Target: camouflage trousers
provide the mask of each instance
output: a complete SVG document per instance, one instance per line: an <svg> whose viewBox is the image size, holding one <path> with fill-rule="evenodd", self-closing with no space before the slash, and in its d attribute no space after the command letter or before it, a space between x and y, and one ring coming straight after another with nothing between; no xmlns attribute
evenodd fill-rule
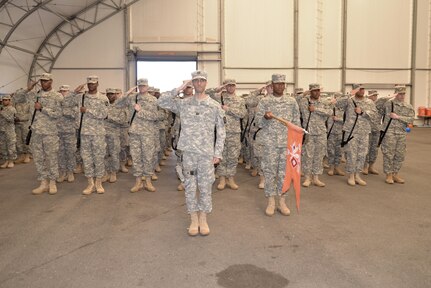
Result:
<svg viewBox="0 0 431 288"><path fill-rule="evenodd" d="M15 124L16 142L16 146L17 152L19 155L24 154L28 154L29 152L29 148L27 144L26 146L26 137L28 133L29 129L29 122L27 121L25 122L20 122Z"/></svg>
<svg viewBox="0 0 431 288"><path fill-rule="evenodd" d="M129 138L128 129L130 128L122 128L124 127L120 128L120 153L119 157L121 163L122 162L128 161L127 160L130 155L129 144Z"/></svg>
<svg viewBox="0 0 431 288"><path fill-rule="evenodd" d="M307 135L307 142L303 145L302 156L301 154L302 172L306 175L319 175L323 174L323 159L326 153L327 149L327 143L326 134L322 134L320 135Z"/></svg>
<svg viewBox="0 0 431 288"><path fill-rule="evenodd" d="M120 164L120 152L121 148L120 143L120 133L116 134L117 133L111 133L113 134L108 134L105 136L106 144L105 165L105 169L107 173L109 173L118 172Z"/></svg>
<svg viewBox="0 0 431 288"><path fill-rule="evenodd" d="M34 162L35 163L39 181L44 180L55 180L59 177L58 162L59 138L57 135L44 135L33 133L30 144Z"/></svg>
<svg viewBox="0 0 431 288"><path fill-rule="evenodd" d="M327 144L328 164L331 166L336 166L340 165L342 154L341 142L342 140L342 134L340 133L331 133L328 139L327 140Z"/></svg>
<svg viewBox="0 0 431 288"><path fill-rule="evenodd" d="M251 143L251 147L252 151L251 156L251 163L253 167L253 168L258 170L259 175L263 175L262 169L261 166L262 155L263 147L260 143L255 140L253 140L249 143Z"/></svg>
<svg viewBox="0 0 431 288"><path fill-rule="evenodd" d="M186 204L188 213L201 211L209 214L212 210L212 186L215 180L214 173L213 157L211 156L198 154L193 152L183 151L183 172L185 180L185 190ZM197 190L199 190L199 198L197 195Z"/></svg>
<svg viewBox="0 0 431 288"><path fill-rule="evenodd" d="M0 131L0 151L4 160L14 160L17 158L16 143L16 135L13 129L12 129L8 131Z"/></svg>
<svg viewBox="0 0 431 288"><path fill-rule="evenodd" d="M159 140L160 144L159 146L158 155L157 157L159 162L161 161L163 156L164 156L164 152L167 144L166 137L166 130L164 129L160 129L159 132Z"/></svg>
<svg viewBox="0 0 431 288"><path fill-rule="evenodd" d="M405 159L406 149L406 134L399 134L387 133L384 138L381 145L383 156L383 169L385 174L394 173L398 173Z"/></svg>
<svg viewBox="0 0 431 288"><path fill-rule="evenodd" d="M373 131L369 136L369 146L368 153L366 157L366 161L365 163L369 164L374 163L376 162L378 154L378 143L380 135L380 131Z"/></svg>
<svg viewBox="0 0 431 288"><path fill-rule="evenodd" d="M369 138L369 134L353 134L353 139L345 146L346 158L346 172L349 174L362 172L361 171L364 165L366 156L368 152ZM349 135L345 135L346 138Z"/></svg>
<svg viewBox="0 0 431 288"><path fill-rule="evenodd" d="M155 162L157 162L153 159L157 159L157 151L155 150L156 144L160 140L155 135L151 137L146 135L134 134L129 134L130 148L130 152L132 157L133 163L133 176L138 177L144 176L148 177L154 174Z"/></svg>
<svg viewBox="0 0 431 288"><path fill-rule="evenodd" d="M222 159L220 163L217 168L217 173L219 176L232 177L236 175L236 169L238 164L238 160L241 148L240 133L226 133L224 148L222 154Z"/></svg>
<svg viewBox="0 0 431 288"><path fill-rule="evenodd" d="M262 162L261 162L263 174L265 178L265 183L264 192L266 197L275 196L277 195L280 196L282 192L282 188L285 176L286 164L286 153L287 147L280 147L266 146L266 145L262 147L266 153L263 153Z"/></svg>
<svg viewBox="0 0 431 288"><path fill-rule="evenodd" d="M58 156L59 172L62 173L72 172L76 165L76 160L75 156L77 148L76 147L76 133L59 133L59 149Z"/></svg>
<svg viewBox="0 0 431 288"><path fill-rule="evenodd" d="M245 163L250 163L251 165L251 146L249 143L249 139L246 137L245 136L243 140L241 143L241 150L240 154L242 157Z"/></svg>
<svg viewBox="0 0 431 288"><path fill-rule="evenodd" d="M105 165L104 160L106 149L105 135L81 135L81 155L83 163L85 177L90 178L95 177L100 178L105 175Z"/></svg>

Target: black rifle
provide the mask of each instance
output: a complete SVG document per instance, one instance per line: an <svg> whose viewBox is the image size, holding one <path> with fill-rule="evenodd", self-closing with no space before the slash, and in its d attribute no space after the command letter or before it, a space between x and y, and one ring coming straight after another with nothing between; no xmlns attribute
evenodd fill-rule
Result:
<svg viewBox="0 0 431 288"><path fill-rule="evenodd" d="M345 131L343 131L341 145L341 147L343 147L354 138L352 135L353 132L355 128L359 115L355 110L356 116L356 117L353 125L348 137L346 141L344 141L345 135ZM357 106L356 102L352 99L352 101L354 105L355 108L357 108Z"/></svg>
<svg viewBox="0 0 431 288"><path fill-rule="evenodd" d="M308 130L309 124L311 116L311 113L313 112L309 111L309 115L305 129L307 132ZM306 136L307 133L304 133L303 135L302 144L304 144ZM312 104L308 98L307 99L309 108Z"/></svg>
<svg viewBox="0 0 431 288"><path fill-rule="evenodd" d="M32 135L32 125L34 121L37 110L38 109L34 109L34 111L32 115L32 119L29 127L29 130L26 137L26 145L29 145L30 143L30 142ZM39 97L36 98L36 104L39 100Z"/></svg>
<svg viewBox="0 0 431 288"><path fill-rule="evenodd" d="M334 118L333 121L333 122L329 130L327 136L327 138L328 140L333 129L335 122ZM336 116L336 109L334 106L333 111L333 116Z"/></svg>
<svg viewBox="0 0 431 288"><path fill-rule="evenodd" d="M81 134L83 119L84 113L81 112L80 123L79 128L77 134L77 149L80 149L81 143ZM82 96L81 107L84 107L85 92Z"/></svg>
<svg viewBox="0 0 431 288"><path fill-rule="evenodd" d="M134 111L132 115L130 122L129 120L129 125L131 126L136 115L136 111L137 112L135 108ZM138 102L138 100L139 92L136 96L135 100L135 104L139 103Z"/></svg>
<svg viewBox="0 0 431 288"><path fill-rule="evenodd" d="M392 119L391 117L388 121L388 123L385 129L386 130L380 131L379 139L377 147L380 147L381 143L382 143L383 139L384 138L391 123ZM391 113L395 112L394 111L394 103L395 102L391 101Z"/></svg>

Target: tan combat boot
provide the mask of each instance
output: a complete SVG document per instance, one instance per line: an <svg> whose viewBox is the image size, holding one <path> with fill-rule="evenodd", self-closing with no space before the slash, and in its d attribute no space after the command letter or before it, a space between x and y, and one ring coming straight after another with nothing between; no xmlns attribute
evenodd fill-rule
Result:
<svg viewBox="0 0 431 288"><path fill-rule="evenodd" d="M288 216L290 215L290 211L286 204L286 197L282 195L281 197L280 195L279 202L278 210L282 215L286 216Z"/></svg>
<svg viewBox="0 0 431 288"><path fill-rule="evenodd" d="M151 180L156 181L158 180L158 176L155 174L153 174L150 178Z"/></svg>
<svg viewBox="0 0 431 288"><path fill-rule="evenodd" d="M165 160L161 160L159 164L161 166L166 166L166 161ZM165 156L165 158L166 158L166 157Z"/></svg>
<svg viewBox="0 0 431 288"><path fill-rule="evenodd" d="M24 158L23 163L29 163L31 161L30 156L30 154L25 154Z"/></svg>
<svg viewBox="0 0 431 288"><path fill-rule="evenodd" d="M88 182L88 185L82 192L83 195L89 195L95 190L94 181L92 177L88 177L90 178L87 178Z"/></svg>
<svg viewBox="0 0 431 288"><path fill-rule="evenodd" d="M83 171L82 166L81 164L77 164L77 165L73 172L76 174L82 173Z"/></svg>
<svg viewBox="0 0 431 288"><path fill-rule="evenodd" d="M362 174L367 175L369 174L369 168L367 163L365 164L364 165L364 166L362 170Z"/></svg>
<svg viewBox="0 0 431 288"><path fill-rule="evenodd" d="M388 184L394 184L393 176L392 173L388 173L386 176L386 178L385 182Z"/></svg>
<svg viewBox="0 0 431 288"><path fill-rule="evenodd" d="M259 189L264 189L265 185L265 179L263 175L260 175L260 180L258 186Z"/></svg>
<svg viewBox="0 0 431 288"><path fill-rule="evenodd" d="M332 164L329 168L329 169L327 173L329 176L333 176L334 174L334 167Z"/></svg>
<svg viewBox="0 0 431 288"><path fill-rule="evenodd" d="M268 196L268 201L267 206L265 212L266 215L269 216L273 216L275 212L275 198L274 196L270 196L269 198Z"/></svg>
<svg viewBox="0 0 431 288"><path fill-rule="evenodd" d="M247 170L250 170L251 168L251 164L249 163L248 162L245 166L246 171Z"/></svg>
<svg viewBox="0 0 431 288"><path fill-rule="evenodd" d="M362 180L359 173L356 173L355 176L355 182L361 186L366 186L367 184L363 179Z"/></svg>
<svg viewBox="0 0 431 288"><path fill-rule="evenodd" d="M98 194L103 194L105 191L102 185L102 178L96 178L95 184L96 190Z"/></svg>
<svg viewBox="0 0 431 288"><path fill-rule="evenodd" d="M120 165L120 171L123 173L128 173L129 170L128 169L126 166L126 162L121 162Z"/></svg>
<svg viewBox="0 0 431 288"><path fill-rule="evenodd" d="M325 183L319 180L318 175L313 175L313 181L312 181L315 186L321 187L325 187Z"/></svg>
<svg viewBox="0 0 431 288"><path fill-rule="evenodd" d="M49 187L48 180L44 180L46 179L42 180L39 187L32 190L32 194L35 195L39 195L45 192L47 192L49 191Z"/></svg>
<svg viewBox="0 0 431 288"><path fill-rule="evenodd" d="M9 162L7 159L0 167L0 168L5 169L3 168L7 168L7 167L9 163Z"/></svg>
<svg viewBox="0 0 431 288"><path fill-rule="evenodd" d="M399 177L397 173L395 173L391 176L393 177L393 181L396 183L403 184L405 183L405 180L403 178Z"/></svg>
<svg viewBox="0 0 431 288"><path fill-rule="evenodd" d="M111 183L115 183L117 180L117 176L116 172L111 172L109 179L110 184Z"/></svg>
<svg viewBox="0 0 431 288"><path fill-rule="evenodd" d="M206 213L204 212L200 212L199 215L199 231L200 235L205 236L209 235L210 231L209 227L207 223L206 217Z"/></svg>
<svg viewBox="0 0 431 288"><path fill-rule="evenodd" d="M242 156L241 156L238 161L238 164L243 164L244 162L244 160Z"/></svg>
<svg viewBox="0 0 431 288"><path fill-rule="evenodd" d="M226 180L225 176L220 176L219 179L219 183L217 187L218 190L222 190L225 189L226 185Z"/></svg>
<svg viewBox="0 0 431 288"><path fill-rule="evenodd" d="M306 175L305 178L304 182L302 184L303 187L309 187L311 184L311 177L310 175Z"/></svg>
<svg viewBox="0 0 431 288"><path fill-rule="evenodd" d="M335 166L334 169L334 174L336 175L345 176L345 172L341 170L342 169L338 166Z"/></svg>
<svg viewBox="0 0 431 288"><path fill-rule="evenodd" d="M234 177L229 177L227 183L227 184L232 190L236 190L240 187L235 183Z"/></svg>
<svg viewBox="0 0 431 288"><path fill-rule="evenodd" d="M9 161L7 167L8 168L13 168L14 166L14 162L13 161Z"/></svg>
<svg viewBox="0 0 431 288"><path fill-rule="evenodd" d="M67 173L67 182L72 183L70 182L74 182L75 179L74 174L74 173L70 171L70 172Z"/></svg>
<svg viewBox="0 0 431 288"><path fill-rule="evenodd" d="M177 191L184 191L185 189L184 185L182 184L184 183L180 183L177 187Z"/></svg>
<svg viewBox="0 0 431 288"><path fill-rule="evenodd" d="M141 177L136 177L136 181L134 186L130 189L130 192L134 193L139 191L139 190L143 188L143 184L142 179Z"/></svg>
<svg viewBox="0 0 431 288"><path fill-rule="evenodd" d="M128 158L126 162L127 166L132 167L133 163L132 159L130 158Z"/></svg>
<svg viewBox="0 0 431 288"><path fill-rule="evenodd" d="M370 163L369 168L369 170L368 168L370 174L377 175L379 175L378 169L377 171L374 167L374 163Z"/></svg>
<svg viewBox="0 0 431 288"><path fill-rule="evenodd" d="M256 177L258 174L258 170L255 168L254 168L251 173L251 174L252 177Z"/></svg>
<svg viewBox="0 0 431 288"><path fill-rule="evenodd" d="M101 179L102 183L104 183L108 181L110 177L110 174L105 172L105 174Z"/></svg>
<svg viewBox="0 0 431 288"><path fill-rule="evenodd" d="M151 178L147 177L145 181L145 189L150 192L155 192L156 190L156 188L152 185Z"/></svg>
<svg viewBox="0 0 431 288"><path fill-rule="evenodd" d="M355 175L352 173L348 175L348 178L347 183L351 186L355 186L356 184L355 179Z"/></svg>
<svg viewBox="0 0 431 288"><path fill-rule="evenodd" d="M191 214L190 212L191 222L191 223L188 229L188 234L191 236L196 236L199 232L199 224L198 213L196 212L192 212Z"/></svg>
<svg viewBox="0 0 431 288"><path fill-rule="evenodd" d="M49 183L49 189L48 193L51 195L53 195L57 193L56 181L54 180L50 180Z"/></svg>
<svg viewBox="0 0 431 288"><path fill-rule="evenodd" d="M66 176L64 172L61 172L59 176L56 180L59 184L60 183L64 182Z"/></svg>
<svg viewBox="0 0 431 288"><path fill-rule="evenodd" d="M161 169L159 164L158 163L155 169L155 172L159 173L163 170Z"/></svg>
<svg viewBox="0 0 431 288"><path fill-rule="evenodd" d="M14 162L15 164L19 164L23 163L25 158L25 154L21 154Z"/></svg>

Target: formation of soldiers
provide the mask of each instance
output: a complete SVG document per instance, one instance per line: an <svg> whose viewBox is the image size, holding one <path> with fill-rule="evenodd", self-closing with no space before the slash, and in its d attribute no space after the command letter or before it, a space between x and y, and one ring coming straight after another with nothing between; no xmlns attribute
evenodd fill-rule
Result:
<svg viewBox="0 0 431 288"><path fill-rule="evenodd" d="M57 183L76 181L74 174L83 172L88 182L81 194L88 195L94 192L104 194L104 182L115 183L119 172L127 173L131 165L135 182L129 191L135 193L143 189L155 193L154 182L170 151L175 150L177 175L179 182L177 190L185 192L187 210L191 218L188 235L208 235L210 230L206 218L212 209L212 185L218 177L217 189L239 189L235 179L238 163L243 163L253 177L259 176L258 188L263 190L268 201L265 213L271 217L277 209L282 215L291 215L286 203L286 194L281 193L286 165L287 127L273 118L280 117L302 127L308 132L303 140L302 161L303 187L315 186L324 187L325 183L319 178L327 165L327 175L347 176L347 185L367 185L362 175L379 174L375 164L380 144L383 155L383 168L388 184L406 182L399 174L406 153L406 128L413 122L414 108L405 102L406 86L396 85L394 95L379 98L377 91L369 91L367 96L362 85L353 85L353 90L346 95L340 92L321 95L320 84L310 84L308 91L298 88L293 95L286 93L286 75L276 74L262 87L242 96L236 95L236 80L227 78L220 87L206 89L207 73L198 70L192 73L192 80L185 80L180 87L164 93L150 86L147 79L139 79L136 86L123 94L121 89L109 88L103 93L98 90L99 80L97 76L88 76L86 82L72 91L68 85L61 85L57 92L53 88L53 76L47 73L24 89L3 97L0 115L0 144L3 163L0 168L13 168L15 163L29 163L33 157L40 185L31 192L35 195L57 193ZM341 167L342 161L346 161L345 172ZM40 82L40 90L34 89Z"/></svg>

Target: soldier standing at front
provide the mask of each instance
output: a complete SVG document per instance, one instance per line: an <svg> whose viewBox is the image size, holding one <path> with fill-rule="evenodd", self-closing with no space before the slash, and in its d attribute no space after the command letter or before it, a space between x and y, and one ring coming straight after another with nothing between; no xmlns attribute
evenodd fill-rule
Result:
<svg viewBox="0 0 431 288"><path fill-rule="evenodd" d="M41 89L36 93L30 92L38 82L34 82L28 86L28 94L34 102L34 121L31 127L32 135L30 144L32 153L38 176L38 180L40 180L40 186L32 191L35 196L46 192L50 194L57 194L56 180L59 175L58 162L59 139L58 134L57 123L62 114L61 109L61 105L62 97L60 93L56 92L51 88L53 83L52 74L47 73L43 73L40 79Z"/></svg>
<svg viewBox="0 0 431 288"><path fill-rule="evenodd" d="M282 215L288 216L291 213L286 204L286 199L287 193L282 196L282 188L285 176L286 169L287 133L287 127L278 121L274 120L272 116L280 117L300 127L300 114L298 105L294 98L284 94L286 84L285 75L279 74L272 74L272 80L273 94L262 99L259 103L257 108L256 119L258 125L262 130L260 135L263 147L262 168L265 179L265 195L268 199L268 204L265 212L267 216L272 216L275 211L275 196L279 195L279 202L278 209Z"/></svg>
<svg viewBox="0 0 431 288"><path fill-rule="evenodd" d="M16 110L12 105L10 95L5 95L2 99L2 106L0 112L0 149L3 153L2 157L5 161L0 167L1 168L14 168L14 161L17 157L16 148L16 139L14 119L15 118Z"/></svg>
<svg viewBox="0 0 431 288"><path fill-rule="evenodd" d="M83 115L82 120L82 127L80 135L77 136L81 138L81 153L84 169L84 173L88 181L88 185L81 194L88 195L96 190L99 195L105 192L102 183L102 178L105 174L105 166L104 159L106 151L104 120L107 116L108 108L109 103L107 97L98 91L99 80L97 76L87 76L87 85L88 91L82 95L76 96L76 101L80 107L80 111ZM79 86L75 89L75 93L79 93L83 89L85 84ZM96 180L94 183L94 176Z"/></svg>
<svg viewBox="0 0 431 288"><path fill-rule="evenodd" d="M325 183L321 182L318 177L323 173L323 159L325 155L327 147L327 136L325 123L327 119L331 114L331 109L320 100L320 84L309 84L309 90L310 94L300 99L300 111L303 118L303 126L308 132L305 139L306 140L303 146L302 161L302 171L305 175L305 179L301 186L309 187L311 183L319 187L324 187Z"/></svg>
<svg viewBox="0 0 431 288"><path fill-rule="evenodd" d="M406 87L399 85L395 91L396 95L394 99L386 102L384 107L385 111L385 119L383 125L383 129L388 128L382 142L383 164L384 173L386 174L386 183L390 184L397 183L403 184L405 180L401 178L398 174L403 162L404 162L406 150L406 129L410 123L413 123L414 117L414 108L408 103L404 103L405 99Z"/></svg>
<svg viewBox="0 0 431 288"><path fill-rule="evenodd" d="M222 108L225 112L225 125L226 137L221 161L217 169L217 174L219 177L219 182L217 189L221 190L225 189L226 183L231 189L236 190L239 188L234 179L241 149L241 128L240 124L241 118L244 118L247 112L244 101L243 99L238 97L235 93L236 87L236 81L233 79L227 79L223 82L223 86L216 89L208 89L207 92L212 98L220 103ZM215 95L215 92L221 91L222 87L226 88L226 93L221 92L221 95Z"/></svg>
<svg viewBox="0 0 431 288"><path fill-rule="evenodd" d="M358 184L365 187L366 183L360 176L360 173L364 165L366 156L368 152L369 139L369 135L371 132L371 121L376 118L377 111L373 102L369 99L365 98L365 90L363 86L359 84L355 84L353 87L354 97L344 99L343 101L339 101L340 105L346 112L345 121L343 127L343 144L345 144L346 154L346 171L348 175L348 184L354 186Z"/></svg>
<svg viewBox="0 0 431 288"><path fill-rule="evenodd" d="M177 148L183 152L183 172L185 179L185 191L187 210L191 217L191 223L188 230L189 236L194 236L199 233L204 236L210 233L206 218L206 215L212 211L212 185L214 182L214 164L218 164L222 156L225 139L226 135L224 125L224 111L217 102L205 94L205 88L207 84L207 73L199 70L192 73L192 81L195 91L195 95L186 99L180 100L176 98L179 93L187 87L187 82L180 87L162 95L158 100L158 105L180 115L181 117L181 133ZM197 189L199 189L200 194L199 199L196 197Z"/></svg>
<svg viewBox="0 0 431 288"><path fill-rule="evenodd" d="M78 115L78 108L76 104L76 99L73 94L69 92L70 90L69 85L62 85L59 90L63 97L62 106L62 116L59 120L57 125L59 132L59 154L58 158L59 168L59 177L56 182L62 183L66 178L69 183L74 181L74 175L73 171L76 165L76 119Z"/></svg>

